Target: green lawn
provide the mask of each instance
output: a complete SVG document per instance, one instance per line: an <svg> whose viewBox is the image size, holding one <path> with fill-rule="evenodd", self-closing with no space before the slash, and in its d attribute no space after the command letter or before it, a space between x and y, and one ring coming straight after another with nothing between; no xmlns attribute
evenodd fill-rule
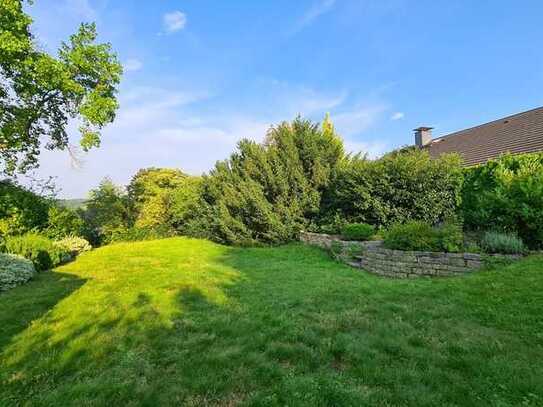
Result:
<svg viewBox="0 0 543 407"><path fill-rule="evenodd" d="M543 405L543 257L533 257L506 267L458 278L404 281L383 279L334 262L321 250L294 244L277 248L240 249L226 247L199 240L175 238L159 241L112 245L80 256L79 260L37 277L33 282L0 295L0 406L36 405L41 406L273 405L342 406L494 406Z"/></svg>

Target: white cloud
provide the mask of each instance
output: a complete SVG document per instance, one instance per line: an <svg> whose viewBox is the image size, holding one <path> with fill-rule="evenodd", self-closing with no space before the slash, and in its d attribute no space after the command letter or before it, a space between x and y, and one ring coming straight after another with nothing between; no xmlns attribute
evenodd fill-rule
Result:
<svg viewBox="0 0 543 407"><path fill-rule="evenodd" d="M373 125L381 116L385 112L386 108L383 104L377 104L376 105L360 107L352 110L332 115L332 120L336 128L340 134L346 137L351 137L359 134L365 131Z"/></svg>
<svg viewBox="0 0 543 407"><path fill-rule="evenodd" d="M345 101L346 93L332 94L320 94L310 89L306 89L300 94L300 98L297 103L299 113L309 115L309 114L327 111L337 107Z"/></svg>
<svg viewBox="0 0 543 407"><path fill-rule="evenodd" d="M306 86L298 85L293 85L287 82L272 79L259 82L258 86L252 90L257 94L261 95L262 99L267 101L266 106L269 110L269 115L277 116L279 120L292 117L299 114L306 117L323 114L341 105L345 102L348 95L346 91L323 92Z"/></svg>
<svg viewBox="0 0 543 407"><path fill-rule="evenodd" d="M400 120L404 118L405 116L406 115L402 112L395 112L395 113L391 115L390 119L394 121Z"/></svg>
<svg viewBox="0 0 543 407"><path fill-rule="evenodd" d="M172 91L162 88L141 86L135 87L129 91L121 93L120 98L120 102L121 108L118 113L115 122L108 127L108 131L112 134L124 134L128 131L138 130L141 131L149 131L158 128L167 126L176 121L179 113L178 110L195 102L204 100L210 96L207 92L187 91Z"/></svg>
<svg viewBox="0 0 543 407"><path fill-rule="evenodd" d="M163 22L164 28L166 32L171 33L181 30L186 26L187 20L186 14L180 11L175 11L168 13L164 14L163 18Z"/></svg>
<svg viewBox="0 0 543 407"><path fill-rule="evenodd" d="M377 123L387 109L384 104L377 104L358 107L349 111L345 111L331 116L333 122L338 133L343 137L345 146L347 152L367 154L371 158L376 158L383 154L389 148L388 144L381 139L377 140L373 139L367 140L360 140L361 136Z"/></svg>
<svg viewBox="0 0 543 407"><path fill-rule="evenodd" d="M140 60L133 58L125 61L123 65L124 70L127 71L136 71L140 70L143 66L143 64Z"/></svg>
<svg viewBox="0 0 543 407"><path fill-rule="evenodd" d="M288 95L282 100L278 99L278 106L282 105L288 116L291 116L299 114L306 117L317 114L323 114L341 105L345 100L347 95L345 92L337 93L321 93L309 88L301 88L299 89L293 89L289 90Z"/></svg>
<svg viewBox="0 0 543 407"><path fill-rule="evenodd" d="M211 98L211 92L189 89L171 89L163 87L139 86L121 90L119 97L121 107L114 122L104 129L101 147L86 154L82 168L73 170L68 153L45 151L40 158L42 176L55 175L59 178L56 184L64 188L60 197L85 197L89 189L95 187L102 177L109 176L117 183L126 184L138 169L151 166L179 168L191 174L199 174L210 170L216 161L226 159L235 148L239 140L243 138L262 141L271 125L283 120L289 120L299 113L311 118L320 119L324 112L346 106L347 92L321 92L311 88L275 81L258 84L259 94L266 103L255 107L255 110L233 106L227 108L202 110L196 104ZM386 109L381 105L367 105L331 115L339 134L344 137L347 151L366 152L372 157L382 154L386 147L382 142L369 139L361 140L361 134L373 125ZM71 134L77 134L75 130Z"/></svg>
<svg viewBox="0 0 543 407"><path fill-rule="evenodd" d="M319 0L311 6L306 12L296 23L293 29L291 35L299 31L313 23L313 21L332 10L337 0Z"/></svg>
<svg viewBox="0 0 543 407"><path fill-rule="evenodd" d="M346 139L345 141L344 139L345 149L347 152L356 154L357 153L367 154L369 158L377 158L383 155L386 151L390 150L388 143L380 141L361 141Z"/></svg>
<svg viewBox="0 0 543 407"><path fill-rule="evenodd" d="M57 185L64 187L59 196L66 197L85 197L90 189L96 186L102 177L109 176L117 183L126 184L138 169L153 166L179 168L191 174L199 174L212 168L215 162L228 157L240 139L247 138L261 142L272 123L253 116L238 115L226 112L198 116L191 112L191 104L209 97L207 92L177 91L151 87L138 87L120 94L121 107L114 123L104 129L101 146L85 155L83 166L74 170L68 153L60 151L44 151L40 158L41 166L37 173L43 177L53 175L57 176ZM77 132L72 128L75 142Z"/></svg>

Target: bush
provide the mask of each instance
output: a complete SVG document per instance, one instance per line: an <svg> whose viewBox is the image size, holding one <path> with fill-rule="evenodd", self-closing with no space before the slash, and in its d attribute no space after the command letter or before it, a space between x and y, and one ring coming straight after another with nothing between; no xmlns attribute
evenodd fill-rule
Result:
<svg viewBox="0 0 543 407"><path fill-rule="evenodd" d="M32 262L20 256L0 253L0 292L8 290L25 283L33 277L35 273L35 269Z"/></svg>
<svg viewBox="0 0 543 407"><path fill-rule="evenodd" d="M466 170L463 192L462 211L466 227L478 231L491 229L515 233L533 249L543 248L543 217L540 212L543 205L543 153L516 155L505 155L496 160L492 160L483 165Z"/></svg>
<svg viewBox="0 0 543 407"><path fill-rule="evenodd" d="M92 247L89 242L85 239L80 237L74 236L69 236L62 239L54 242L55 245L66 252L71 254L72 256L76 256L83 252L92 250Z"/></svg>
<svg viewBox="0 0 543 407"><path fill-rule="evenodd" d="M438 227L433 227L426 223L421 221L411 221L404 224L398 224L394 225L384 233L384 245L389 249L423 251L433 251L456 252L461 251L463 247L463 234L461 225L453 222L446 223Z"/></svg>
<svg viewBox="0 0 543 407"><path fill-rule="evenodd" d="M440 250L447 252L458 252L463 250L464 242L464 236L462 226L460 223L453 221L445 222L445 223L436 229L438 241L439 241Z"/></svg>
<svg viewBox="0 0 543 407"><path fill-rule="evenodd" d="M420 221L412 221L404 224L395 224L386 231L384 235L384 246L390 249L403 250L435 251L439 250L439 240L436 231L427 223Z"/></svg>
<svg viewBox="0 0 543 407"><path fill-rule="evenodd" d="M46 237L33 233L29 233L25 235L8 237L5 239L5 248L8 253L19 255L31 261L37 271L42 271L50 269L70 259L70 254L63 249L55 245L54 242Z"/></svg>
<svg viewBox="0 0 543 407"><path fill-rule="evenodd" d="M127 228L120 228L113 231L110 235L108 239L105 243L127 242L132 241L139 241L160 239L175 236L175 232L169 228L165 226L166 227L144 228L139 228L135 227Z"/></svg>
<svg viewBox="0 0 543 407"><path fill-rule="evenodd" d="M0 180L0 235L14 235L26 233L34 229L40 229L46 226L48 217L48 210L51 203L48 199L41 196L21 186L10 180Z"/></svg>
<svg viewBox="0 0 543 407"><path fill-rule="evenodd" d="M526 251L523 241L517 236L513 234L490 231L491 232L486 232L481 240L481 247L485 252L490 253L513 254L521 254Z"/></svg>
<svg viewBox="0 0 543 407"><path fill-rule="evenodd" d="M368 224L364 223L354 223L346 225L342 228L341 233L342 237L348 240L352 240L363 241L368 240L374 235L375 231L374 227Z"/></svg>
<svg viewBox="0 0 543 407"><path fill-rule="evenodd" d="M340 166L334 173L330 185L323 194L321 217L325 219L339 212L343 218L351 222L363 222L382 227L388 227L396 223L404 223L410 220L420 220L431 224L435 224L455 215L460 204L463 175L460 156L453 154L443 155L437 159L432 159L426 150L407 148L392 152L376 160L370 160L365 157L355 156L342 161Z"/></svg>
<svg viewBox="0 0 543 407"><path fill-rule="evenodd" d="M322 191L328 186L331 176L338 164L344 157L343 143L335 133L329 120L324 120L323 126L298 118L290 122L284 122L270 129L264 142L260 144L250 140L242 140L238 145L238 149L227 161L218 162L213 170L202 179L200 202L193 218L187 220L185 229L219 242L240 245L279 243L296 239L300 231L306 229L319 215Z"/></svg>
<svg viewBox="0 0 543 407"><path fill-rule="evenodd" d="M331 213L327 215L320 218L315 222L308 226L308 231L318 233L322 233L334 235L339 235L343 229L348 223L343 216L339 213Z"/></svg>

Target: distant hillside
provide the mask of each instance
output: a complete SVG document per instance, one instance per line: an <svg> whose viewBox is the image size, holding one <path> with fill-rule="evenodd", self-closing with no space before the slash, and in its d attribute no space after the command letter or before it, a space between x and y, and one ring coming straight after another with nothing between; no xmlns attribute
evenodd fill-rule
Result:
<svg viewBox="0 0 543 407"><path fill-rule="evenodd" d="M58 201L59 205L72 209L76 209L85 207L86 199L59 199Z"/></svg>

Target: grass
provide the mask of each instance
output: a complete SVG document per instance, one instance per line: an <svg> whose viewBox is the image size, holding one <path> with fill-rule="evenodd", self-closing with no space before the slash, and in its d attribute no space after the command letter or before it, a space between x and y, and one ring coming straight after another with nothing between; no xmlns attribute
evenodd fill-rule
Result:
<svg viewBox="0 0 543 407"><path fill-rule="evenodd" d="M248 405L253 406L494 406L543 405L543 257L532 257L515 264L459 278L399 281L379 278L334 262L321 250L294 244L277 248L236 249L197 240L175 238L166 240L114 245L81 255L77 261L38 276L33 282L0 295L0 406L155 406L159 405L218 406Z"/></svg>

